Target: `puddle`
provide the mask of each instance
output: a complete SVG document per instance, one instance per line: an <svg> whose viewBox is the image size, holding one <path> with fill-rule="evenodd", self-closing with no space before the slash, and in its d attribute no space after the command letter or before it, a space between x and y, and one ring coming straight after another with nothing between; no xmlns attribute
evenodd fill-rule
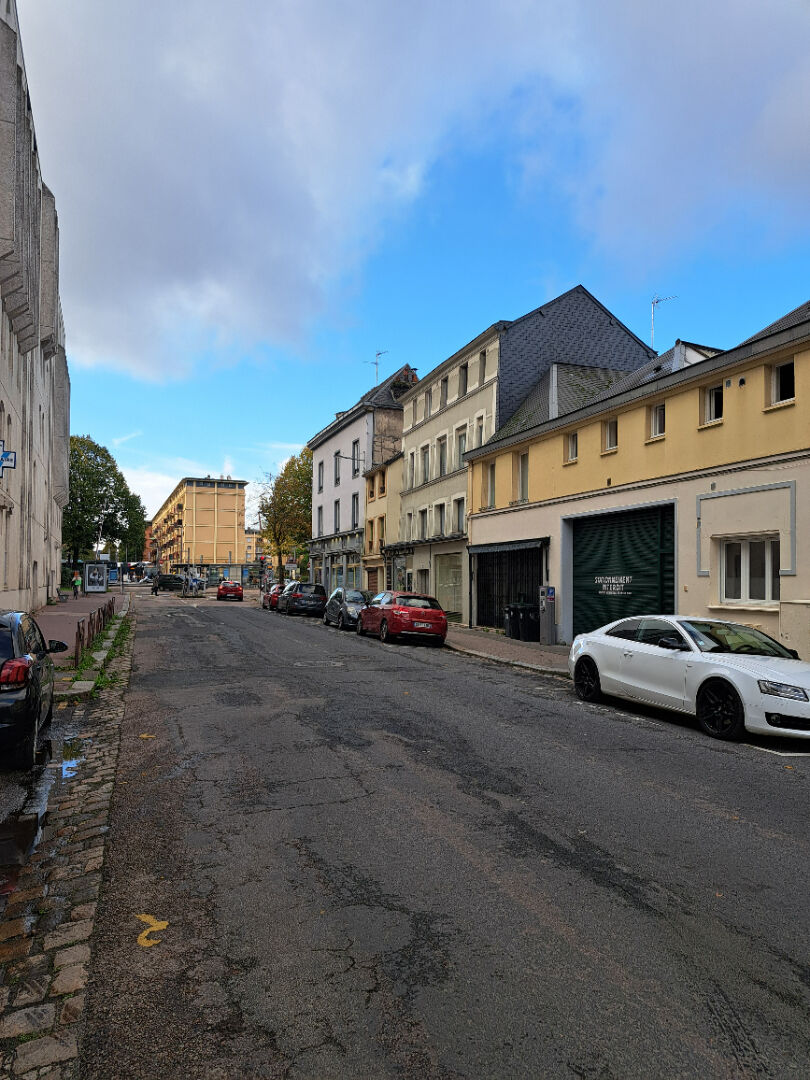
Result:
<svg viewBox="0 0 810 1080"><path fill-rule="evenodd" d="M63 760L61 767L61 774L63 778L73 778L77 773L79 765L84 761L84 758L76 758L74 759Z"/></svg>

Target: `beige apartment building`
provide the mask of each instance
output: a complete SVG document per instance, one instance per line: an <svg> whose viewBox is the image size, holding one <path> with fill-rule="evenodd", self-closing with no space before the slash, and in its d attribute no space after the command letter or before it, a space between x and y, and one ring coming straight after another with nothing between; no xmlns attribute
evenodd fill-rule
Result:
<svg viewBox="0 0 810 1080"><path fill-rule="evenodd" d="M396 563L393 557L385 558L386 541L389 534L397 535L400 516L400 491L402 484L402 468L403 456L400 450L396 455L366 471L364 475L366 482L366 510L363 563L363 585L373 594L387 588L405 590L405 578L401 563Z"/></svg>
<svg viewBox="0 0 810 1080"><path fill-rule="evenodd" d="M61 578L62 514L68 502L70 389L59 289L59 229L54 196L43 181L15 5L11 0L0 6L0 298L0 450L4 455L0 472L0 605L5 608L37 609L56 593Z"/></svg>
<svg viewBox="0 0 810 1080"><path fill-rule="evenodd" d="M152 524L153 558L159 559L163 569L185 564L211 566L239 565L246 561L245 494L247 482L226 477L214 478L208 477L182 479L154 517Z"/></svg>

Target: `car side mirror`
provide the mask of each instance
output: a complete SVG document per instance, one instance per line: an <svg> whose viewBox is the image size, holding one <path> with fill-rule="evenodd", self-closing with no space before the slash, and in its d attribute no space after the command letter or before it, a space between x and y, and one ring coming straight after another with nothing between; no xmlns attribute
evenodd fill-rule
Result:
<svg viewBox="0 0 810 1080"><path fill-rule="evenodd" d="M63 641L53 639L48 641L48 646L47 653L59 653L68 651L69 645Z"/></svg>
<svg viewBox="0 0 810 1080"><path fill-rule="evenodd" d="M666 636L662 636L658 641L658 646L672 651L684 651L688 650L688 646L681 639L674 635L670 635Z"/></svg>

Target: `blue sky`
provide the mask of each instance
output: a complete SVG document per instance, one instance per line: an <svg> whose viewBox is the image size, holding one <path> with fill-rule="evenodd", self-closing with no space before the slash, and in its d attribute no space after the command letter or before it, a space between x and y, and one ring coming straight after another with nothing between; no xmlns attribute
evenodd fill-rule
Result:
<svg viewBox="0 0 810 1080"><path fill-rule="evenodd" d="M62 293L72 385L72 430L106 444L152 513L182 475L211 472L256 481L374 384L374 352L382 349L381 378L407 362L424 374L495 320L518 316L580 282L641 337L648 341L652 295L677 295L656 310L656 348L666 350L678 338L728 348L810 297L810 58L807 52L810 10L804 2L683 3L675 12L631 0L601 6L540 0L387 3L233 0L226 21L214 0L121 6L103 0L17 0L44 177L55 194L60 217Z"/></svg>

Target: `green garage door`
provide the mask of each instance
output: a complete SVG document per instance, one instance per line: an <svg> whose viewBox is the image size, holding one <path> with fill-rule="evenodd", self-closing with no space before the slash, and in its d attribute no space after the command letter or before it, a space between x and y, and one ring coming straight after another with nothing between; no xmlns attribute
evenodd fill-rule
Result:
<svg viewBox="0 0 810 1080"><path fill-rule="evenodd" d="M575 635L592 630L615 619L649 613L673 613L675 608L674 581L674 506L667 505L602 515L575 520L573 532L573 631Z"/></svg>

